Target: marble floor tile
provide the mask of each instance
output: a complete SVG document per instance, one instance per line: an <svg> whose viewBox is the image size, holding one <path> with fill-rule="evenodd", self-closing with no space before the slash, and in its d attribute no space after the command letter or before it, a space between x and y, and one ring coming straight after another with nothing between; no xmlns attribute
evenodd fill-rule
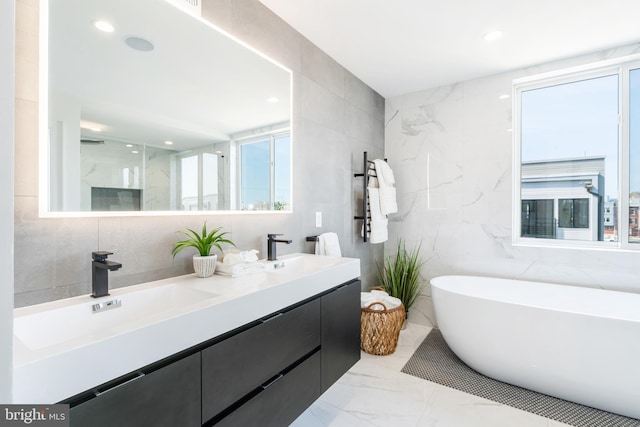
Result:
<svg viewBox="0 0 640 427"><path fill-rule="evenodd" d="M360 361L355 365L293 423L292 427L423 427L562 427L567 425L549 419L443 386L400 372L403 367L432 328L423 325L409 324L401 332L396 352L387 356L374 356L362 352Z"/></svg>

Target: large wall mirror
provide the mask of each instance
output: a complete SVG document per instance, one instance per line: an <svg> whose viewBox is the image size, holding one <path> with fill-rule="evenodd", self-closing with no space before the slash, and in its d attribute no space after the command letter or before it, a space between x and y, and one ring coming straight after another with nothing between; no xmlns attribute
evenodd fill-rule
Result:
<svg viewBox="0 0 640 427"><path fill-rule="evenodd" d="M43 15L43 28L48 25L48 90L44 90L42 103L47 106L46 125L41 124L41 197L41 210L44 214L125 212L248 211L286 211L291 209L291 72L247 47L200 19L164 0L42 0L49 13Z"/></svg>

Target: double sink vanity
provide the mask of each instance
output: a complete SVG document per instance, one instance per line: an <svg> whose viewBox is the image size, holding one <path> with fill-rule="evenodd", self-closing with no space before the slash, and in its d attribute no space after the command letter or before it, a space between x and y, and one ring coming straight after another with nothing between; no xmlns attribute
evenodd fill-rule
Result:
<svg viewBox="0 0 640 427"><path fill-rule="evenodd" d="M288 425L360 358L360 267L359 260L302 254L280 256L278 267L259 274L236 278L217 276L205 279L189 275L111 290L109 296L96 299L82 296L16 309L14 319L14 403L69 403L71 407L71 425L111 426L115 425L140 426L261 425Z"/></svg>

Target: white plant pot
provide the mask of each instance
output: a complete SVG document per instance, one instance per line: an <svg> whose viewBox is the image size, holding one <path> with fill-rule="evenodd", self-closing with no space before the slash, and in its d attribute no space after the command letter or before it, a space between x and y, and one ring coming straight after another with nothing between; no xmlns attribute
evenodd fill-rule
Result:
<svg viewBox="0 0 640 427"><path fill-rule="evenodd" d="M200 255L193 255L193 264L195 272L198 277L204 278L212 276L214 274L217 260L217 255L202 256Z"/></svg>

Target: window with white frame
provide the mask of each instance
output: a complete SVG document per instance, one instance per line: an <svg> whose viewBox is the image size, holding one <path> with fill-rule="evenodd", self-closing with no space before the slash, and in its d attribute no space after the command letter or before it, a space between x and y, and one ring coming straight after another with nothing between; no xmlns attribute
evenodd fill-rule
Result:
<svg viewBox="0 0 640 427"><path fill-rule="evenodd" d="M640 234L638 213L640 206L640 54L627 57L521 79L514 80L514 242L524 244L631 248L640 242Z"/></svg>

